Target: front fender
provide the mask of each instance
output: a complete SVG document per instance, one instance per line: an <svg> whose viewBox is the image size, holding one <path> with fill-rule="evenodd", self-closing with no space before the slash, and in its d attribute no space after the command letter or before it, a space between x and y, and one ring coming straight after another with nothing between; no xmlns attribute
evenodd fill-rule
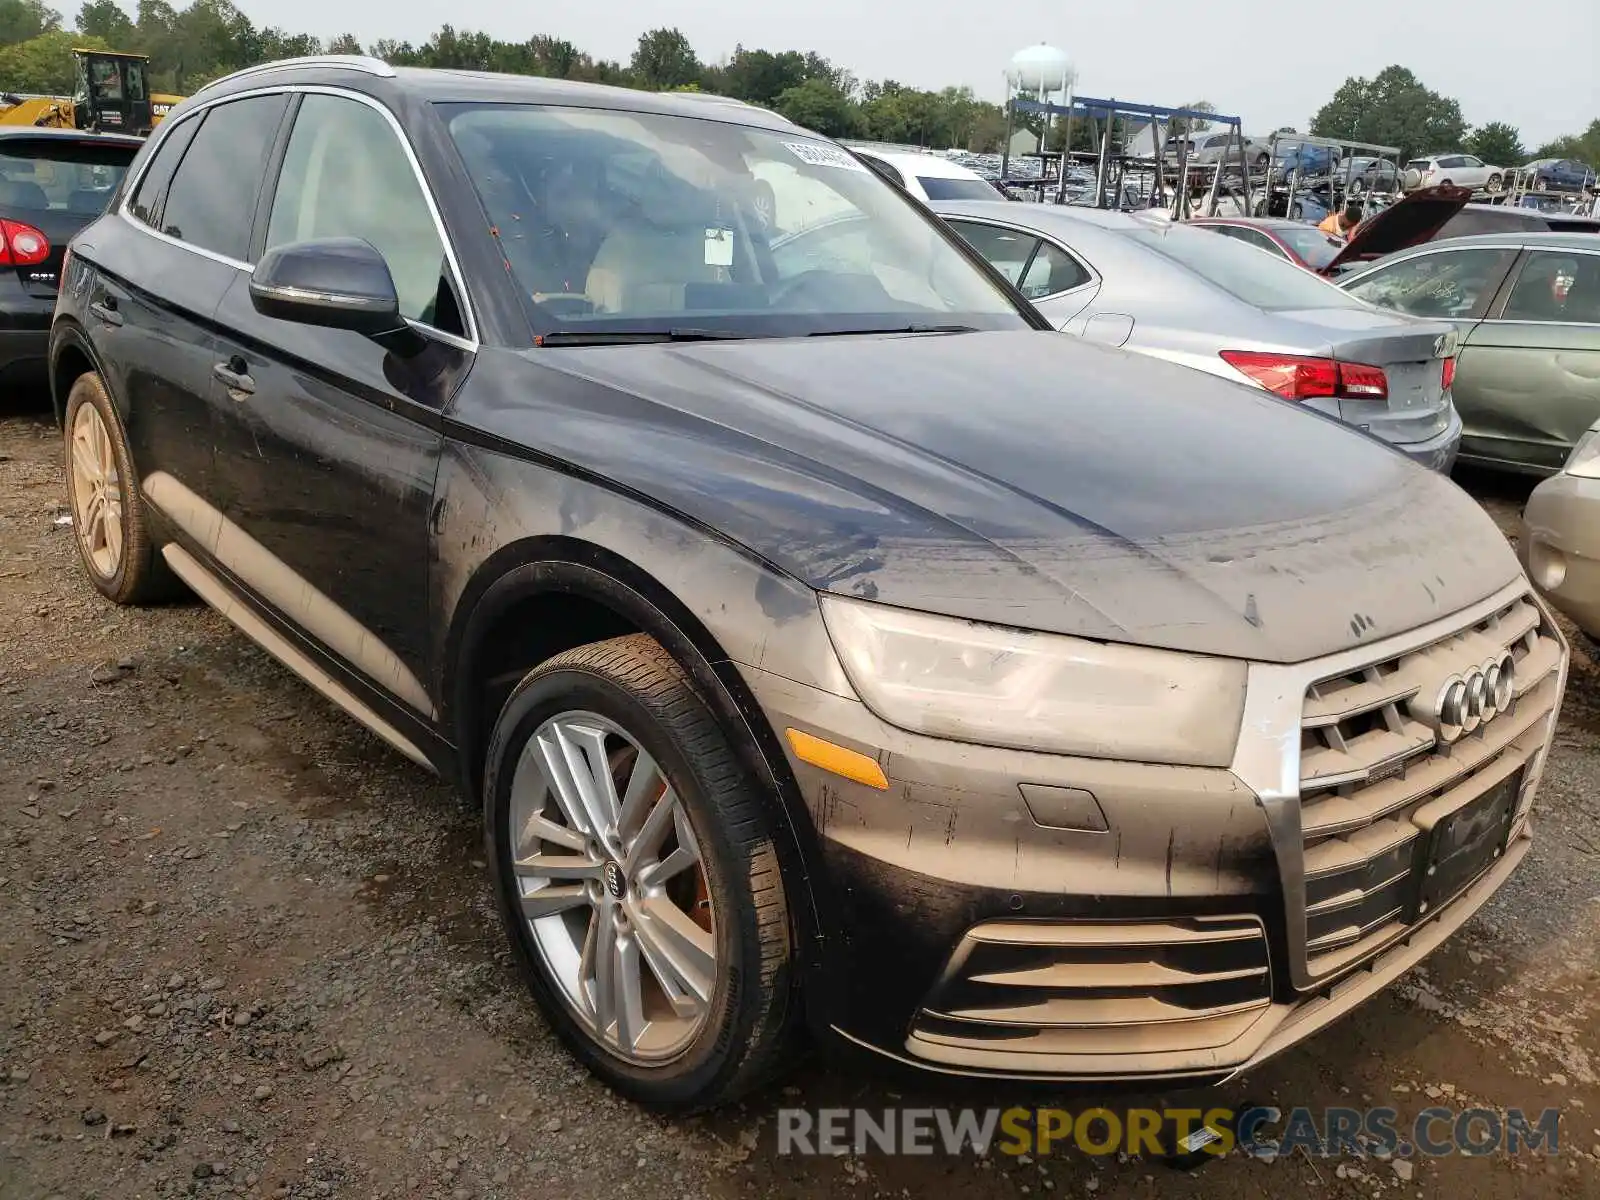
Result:
<svg viewBox="0 0 1600 1200"><path fill-rule="evenodd" d="M475 681L497 621L521 600L557 592L598 603L659 640L693 679L757 780L774 798L802 970L821 988L822 945L840 925L830 908L819 841L782 745L741 674L741 665L774 673L841 695L853 696L827 636L813 590L709 533L637 500L528 456L446 439L436 483L432 600L439 630L435 682L446 730L461 751L463 780L472 791L485 716Z"/></svg>

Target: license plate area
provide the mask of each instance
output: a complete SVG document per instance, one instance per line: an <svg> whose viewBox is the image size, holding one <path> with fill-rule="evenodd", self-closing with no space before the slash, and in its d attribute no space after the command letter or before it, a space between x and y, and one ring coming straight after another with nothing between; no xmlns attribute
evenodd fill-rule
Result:
<svg viewBox="0 0 1600 1200"><path fill-rule="evenodd" d="M1412 412L1429 410L1439 405L1443 394L1439 361L1432 360L1420 363L1392 364L1385 368L1389 391L1389 406L1392 411Z"/></svg>
<svg viewBox="0 0 1600 1200"><path fill-rule="evenodd" d="M1421 831L1417 846L1418 859L1413 873L1416 883L1408 920L1417 921L1460 893L1504 852L1512 827L1526 767L1522 767L1489 788L1484 794L1456 809L1430 818L1430 805L1419 811L1414 819Z"/></svg>

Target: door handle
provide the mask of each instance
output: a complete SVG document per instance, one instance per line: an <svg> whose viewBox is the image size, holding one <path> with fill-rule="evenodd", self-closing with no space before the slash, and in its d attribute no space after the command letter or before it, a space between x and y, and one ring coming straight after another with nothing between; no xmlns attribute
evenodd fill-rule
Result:
<svg viewBox="0 0 1600 1200"><path fill-rule="evenodd" d="M106 326L119 327L124 324L124 317L118 312L116 297L108 295L90 304L89 311Z"/></svg>
<svg viewBox="0 0 1600 1200"><path fill-rule="evenodd" d="M216 378L223 382L235 399L240 399L255 392L255 382L248 373L248 364L237 354L225 362L214 364L213 373Z"/></svg>

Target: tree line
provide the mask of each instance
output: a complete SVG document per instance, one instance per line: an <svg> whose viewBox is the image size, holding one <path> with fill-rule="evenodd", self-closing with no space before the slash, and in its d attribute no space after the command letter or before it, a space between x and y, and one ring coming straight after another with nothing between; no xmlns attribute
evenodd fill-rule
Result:
<svg viewBox="0 0 1600 1200"><path fill-rule="evenodd" d="M518 43L444 25L422 44L384 39L365 47L353 33L327 40L254 23L228 0L197 0L181 10L166 0L138 0L133 16L116 0L87 0L70 31L45 0L0 0L0 91L59 94L72 89L74 45L131 51L149 56L151 90L182 95L236 69L275 59L320 53L371 54L397 65L478 70L555 77L656 90L697 90L721 94L764 106L824 135L985 152L1000 150L1007 124L1002 106L979 99L969 87L921 90L891 79L866 81L813 51L738 48L722 62L704 61L681 30L664 28L642 33L628 62L596 58L564 39L540 34ZM1372 79L1349 77L1309 122L1312 135L1399 146L1403 157L1464 150L1500 165L1518 165L1530 157L1569 157L1600 165L1600 119L1584 131L1528 150L1514 127L1498 121L1471 129L1463 119L1458 102L1428 89L1408 69L1392 65ZM1090 148L1087 124L1075 121L1074 149ZM1203 99L1186 107L1216 111ZM1039 131L1031 118L1017 123ZM1059 127L1052 145L1060 149Z"/></svg>

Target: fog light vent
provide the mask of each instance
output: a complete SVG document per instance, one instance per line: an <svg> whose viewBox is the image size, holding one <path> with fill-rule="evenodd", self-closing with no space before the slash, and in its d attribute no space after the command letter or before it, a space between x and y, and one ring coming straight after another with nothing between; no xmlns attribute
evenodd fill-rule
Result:
<svg viewBox="0 0 1600 1200"><path fill-rule="evenodd" d="M1270 1005L1271 985L1267 941L1260 920L1251 916L1135 923L1027 921L989 922L970 929L918 1015L912 1038L928 1042L1050 1054L1139 1054L1189 1052L1227 1045L1241 1036Z"/></svg>

